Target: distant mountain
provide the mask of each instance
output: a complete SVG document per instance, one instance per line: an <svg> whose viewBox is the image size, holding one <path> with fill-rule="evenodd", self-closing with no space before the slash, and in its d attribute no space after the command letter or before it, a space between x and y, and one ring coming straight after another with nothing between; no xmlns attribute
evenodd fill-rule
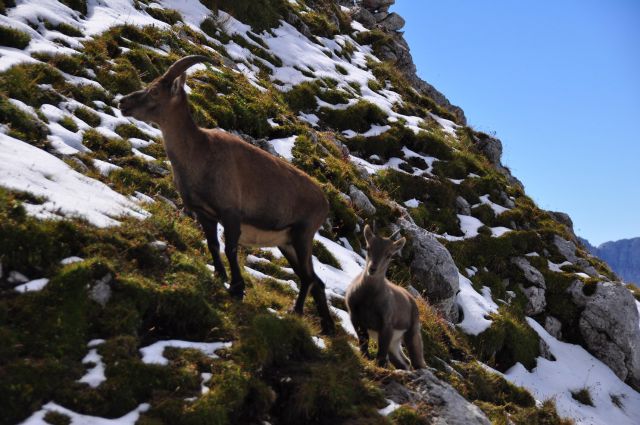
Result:
<svg viewBox="0 0 640 425"><path fill-rule="evenodd" d="M597 256L609 264L614 271L627 282L640 285L640 237L636 238L617 240L604 243L597 247L592 246L586 239L581 239L585 246L589 249L591 253Z"/></svg>

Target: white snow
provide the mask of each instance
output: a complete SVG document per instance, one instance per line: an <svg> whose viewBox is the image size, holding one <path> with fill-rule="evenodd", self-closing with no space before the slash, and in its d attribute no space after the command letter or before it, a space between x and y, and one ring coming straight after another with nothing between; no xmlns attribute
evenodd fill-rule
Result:
<svg viewBox="0 0 640 425"><path fill-rule="evenodd" d="M478 205L484 204L490 206L496 216L497 216L505 212L510 210L510 209L497 204L491 201L489 198L490 195L485 195L479 197L479 198L481 202L478 204L473 205L473 207L480 206Z"/></svg>
<svg viewBox="0 0 640 425"><path fill-rule="evenodd" d="M114 419L109 419L79 414L63 407L53 402L49 402L42 407L41 410L37 411L19 425L47 425L50 423L43 421L48 412L56 412L64 415L70 418L70 425L135 425L139 418L141 413L146 412L151 406L146 403L141 404L135 409L122 417Z"/></svg>
<svg viewBox="0 0 640 425"><path fill-rule="evenodd" d="M539 356L536 367L529 373L519 362L504 374L507 379L530 390L538 400L555 399L559 414L574 419L577 424L608 425L636 425L640 423L640 394L619 379L611 369L580 346L559 341L546 332L544 328L533 319L527 318L528 323L549 346L550 351L556 360L551 362ZM573 399L570 392L587 387L594 403L594 407L584 405ZM623 405L622 409L615 406L610 399L612 395L619 396Z"/></svg>
<svg viewBox="0 0 640 425"><path fill-rule="evenodd" d="M394 412L396 410L402 406L390 399L386 399L386 400L389 404L385 407L381 409L378 410L379 414L383 416L387 416Z"/></svg>
<svg viewBox="0 0 640 425"><path fill-rule="evenodd" d="M22 293L40 291L49 283L49 279L45 278L35 279L23 284L19 285L14 288L17 291Z"/></svg>
<svg viewBox="0 0 640 425"><path fill-rule="evenodd" d="M563 273L562 267L570 265L572 265L572 263L568 261L564 261L563 263L558 264L554 263L549 260L548 261L548 266L551 271L559 273Z"/></svg>
<svg viewBox="0 0 640 425"><path fill-rule="evenodd" d="M316 346L321 349L325 349L326 348L326 344L324 340L320 337L316 336L312 336L312 339Z"/></svg>
<svg viewBox="0 0 640 425"><path fill-rule="evenodd" d="M91 363L95 364L85 374L84 376L80 378L78 382L86 383L93 388L97 388L102 382L106 381L105 370L105 365L95 347L104 343L104 339L94 339L87 344L91 351L83 358L82 363L84 364Z"/></svg>
<svg viewBox="0 0 640 425"><path fill-rule="evenodd" d="M299 289L295 281L291 280L286 280L275 278L245 265L245 272L249 274L252 277L256 279L267 279L272 280L282 285L290 287L294 291L298 293Z"/></svg>
<svg viewBox="0 0 640 425"><path fill-rule="evenodd" d="M492 299L490 289L484 286L482 290L482 295L475 291L470 280L463 275L459 273L459 277L460 291L457 296L457 302L462 308L464 317L462 322L457 325L466 333L472 335L478 335L490 327L492 321L485 318L489 314L498 310L498 306Z"/></svg>
<svg viewBox="0 0 640 425"><path fill-rule="evenodd" d="M458 216L460 223L461 230L464 234L464 238L471 238L475 237L479 234L477 230L485 224L475 217L466 215L458 214Z"/></svg>
<svg viewBox="0 0 640 425"><path fill-rule="evenodd" d="M411 199L404 202L404 205L409 208L417 208L421 202L414 198Z"/></svg>
<svg viewBox="0 0 640 425"><path fill-rule="evenodd" d="M497 227L495 227L491 228L492 236L495 237L499 237L513 230L506 227L500 226Z"/></svg>
<svg viewBox="0 0 640 425"><path fill-rule="evenodd" d="M80 262L84 261L84 259L76 256L72 256L62 259L60 262L61 265L66 265L78 262Z"/></svg>
<svg viewBox="0 0 640 425"><path fill-rule="evenodd" d="M273 147L276 152L285 159L289 161L293 160L292 150L295 144L296 140L298 136L294 135L286 138L277 139L273 139L268 142L273 146Z"/></svg>
<svg viewBox="0 0 640 425"><path fill-rule="evenodd" d="M202 342L195 342L179 340L160 340L146 347L140 348L143 362L149 364L167 365L169 361L163 354L166 347L173 347L183 349L195 349L200 351L212 358L218 358L215 352L223 348L231 347L232 343L230 342L214 342L210 343Z"/></svg>
<svg viewBox="0 0 640 425"><path fill-rule="evenodd" d="M28 213L40 218L58 218L62 216L83 218L98 227L105 227L119 224L116 218L127 215L143 219L149 214L136 204L99 181L87 177L75 171L64 162L42 150L4 134L0 134L0 162L2 169L0 176L0 186L27 192L48 199L41 205L24 204Z"/></svg>
<svg viewBox="0 0 640 425"><path fill-rule="evenodd" d="M341 267L341 270L322 263L314 256L313 261L314 269L319 278L325 283L327 292L335 295L339 297L343 297L348 286L355 277L362 272L366 260L356 253L327 238L316 233L315 239L326 247L338 261Z"/></svg>

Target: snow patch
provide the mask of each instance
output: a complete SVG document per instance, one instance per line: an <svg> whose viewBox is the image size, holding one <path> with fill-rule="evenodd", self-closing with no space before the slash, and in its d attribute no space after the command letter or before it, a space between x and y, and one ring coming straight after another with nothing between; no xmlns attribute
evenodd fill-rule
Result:
<svg viewBox="0 0 640 425"><path fill-rule="evenodd" d="M464 320L457 325L466 333L472 335L477 335L483 332L490 327L492 321L485 318L488 314L498 311L498 306L492 299L490 289L484 286L482 290L482 295L477 292L473 287L471 281L463 275L459 273L460 291L457 296L457 301L463 311Z"/></svg>
<svg viewBox="0 0 640 425"><path fill-rule="evenodd" d="M229 348L233 344L230 342L214 342L210 343L202 342L194 342L179 340L160 340L146 347L139 348L142 355L142 361L147 364L152 364L167 365L169 362L167 358L163 355L165 348L170 347L185 349L195 349L201 351L206 355L212 358L218 358L215 352L223 348Z"/></svg>

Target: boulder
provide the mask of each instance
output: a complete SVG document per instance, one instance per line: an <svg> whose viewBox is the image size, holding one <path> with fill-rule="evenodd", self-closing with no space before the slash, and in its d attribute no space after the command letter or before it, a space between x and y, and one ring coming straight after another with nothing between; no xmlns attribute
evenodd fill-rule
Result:
<svg viewBox="0 0 640 425"><path fill-rule="evenodd" d="M576 251L577 247L573 242L566 240L561 237L557 235L554 235L553 243L561 255L568 261L574 264L578 262L578 258L576 255Z"/></svg>
<svg viewBox="0 0 640 425"><path fill-rule="evenodd" d="M639 317L634 297L628 289L621 284L610 282L599 282L593 295L587 296L585 306L579 320L580 331L585 341L588 350L610 367L615 374L637 390L640 390L640 328L638 324Z"/></svg>
<svg viewBox="0 0 640 425"><path fill-rule="evenodd" d="M503 147L500 140L483 133L477 133L473 139L475 145L479 152L489 160L492 164L497 166L501 166L501 159L503 151Z"/></svg>
<svg viewBox="0 0 640 425"><path fill-rule="evenodd" d="M562 323L556 318L552 316L547 316L545 319L544 327L547 332L552 336L559 340L562 340Z"/></svg>
<svg viewBox="0 0 640 425"><path fill-rule="evenodd" d="M523 257L516 257L511 259L511 263L515 265L522 271L524 275L526 280L533 285L544 290L546 286L545 280L541 272L531 265L527 259Z"/></svg>
<svg viewBox="0 0 640 425"><path fill-rule="evenodd" d="M536 286L532 286L525 288L521 286L521 289L527 298L528 301L525 307L525 314L531 316L539 314L543 312L546 307L545 289Z"/></svg>
<svg viewBox="0 0 640 425"><path fill-rule="evenodd" d="M395 0L364 0L363 2L363 6L367 9L372 10L370 11L375 11L381 8L387 8L395 3Z"/></svg>
<svg viewBox="0 0 640 425"><path fill-rule="evenodd" d="M410 266L413 278L413 284L430 303L435 307L451 322L456 322L458 318L458 309L454 299L459 291L459 277L458 270L448 250L429 232L404 218L401 218L398 223L408 240L407 245L407 252L410 257Z"/></svg>
<svg viewBox="0 0 640 425"><path fill-rule="evenodd" d="M367 9L362 7L358 7L352 12L351 17L354 20L362 24L366 28L370 29L374 27L377 21L372 13Z"/></svg>
<svg viewBox="0 0 640 425"><path fill-rule="evenodd" d="M469 204L466 200L466 199L461 196L458 196L455 201L456 205L456 212L463 215L471 215L471 209Z"/></svg>
<svg viewBox="0 0 640 425"><path fill-rule="evenodd" d="M429 410L429 423L440 425L491 425L490 419L476 406L465 399L449 384L439 379L429 369L423 369L404 374L399 377L403 382L392 380L385 386L385 397L399 404L408 404Z"/></svg>
<svg viewBox="0 0 640 425"><path fill-rule="evenodd" d="M398 31L405 26L405 20L398 13L392 12L382 20L378 22L383 28L389 31Z"/></svg>
<svg viewBox="0 0 640 425"><path fill-rule="evenodd" d="M376 209L364 192L363 192L355 186L351 185L349 189L349 196L351 201L356 208L361 211L368 216L372 216L376 214Z"/></svg>
<svg viewBox="0 0 640 425"><path fill-rule="evenodd" d="M111 298L112 292L110 285L112 278L112 274L107 274L102 278L94 282L89 291L89 298L99 304L104 308L108 302Z"/></svg>

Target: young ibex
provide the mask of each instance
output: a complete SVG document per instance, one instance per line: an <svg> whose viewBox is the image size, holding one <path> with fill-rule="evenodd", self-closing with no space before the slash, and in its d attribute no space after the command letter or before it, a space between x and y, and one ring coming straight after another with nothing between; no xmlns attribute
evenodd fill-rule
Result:
<svg viewBox="0 0 640 425"><path fill-rule="evenodd" d="M309 290L314 298L324 333L333 333L334 325L326 300L324 283L315 274L312 263L312 245L314 234L323 223L329 211L328 203L321 189L307 175L286 162L247 143L238 137L217 129L204 129L197 126L191 116L184 86L186 77L185 70L198 63L216 61L204 56L189 56L176 61L166 72L143 89L123 97L119 103L123 114L148 122L156 123L161 129L166 152L173 168L174 182L187 209L193 211L204 230L217 274L225 281L227 276L220 257L217 230L218 221L224 226L225 248L231 271L230 294L240 299L244 296L244 284L237 258L237 245L260 247L277 246L300 278L301 286L294 308L295 313L302 314L305 299Z"/></svg>
<svg viewBox="0 0 640 425"><path fill-rule="evenodd" d="M409 361L402 351L401 345L402 339L409 353L411 365L414 369L425 368L418 307L414 298L403 288L388 281L385 276L392 256L400 251L406 242L405 238L393 241L395 234L388 238L379 237L374 234L368 224L364 230L367 249L367 257L364 271L356 277L347 289L346 302L352 323L358 335L360 349L365 356L369 357L368 343L370 335L378 340L377 364L385 367L388 357L397 369L409 369Z"/></svg>

